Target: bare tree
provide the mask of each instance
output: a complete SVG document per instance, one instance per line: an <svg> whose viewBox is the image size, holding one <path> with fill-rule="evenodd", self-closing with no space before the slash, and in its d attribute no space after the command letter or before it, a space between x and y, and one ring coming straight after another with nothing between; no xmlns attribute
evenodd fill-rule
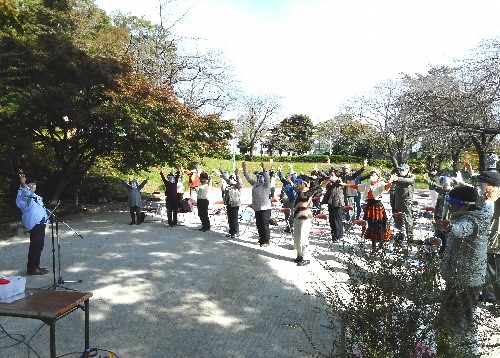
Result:
<svg viewBox="0 0 500 358"><path fill-rule="evenodd" d="M444 67L433 67L426 75L406 76L410 89L406 97L407 104L415 119L412 128L428 131L462 133L459 135L470 137L463 143L472 143L477 151L480 161L480 168L483 169L485 154L492 149L492 145L500 132L499 111L500 85L500 68L499 51L500 47L498 41L491 41L482 45L475 50L470 58L462 60L454 68Z"/></svg>
<svg viewBox="0 0 500 358"><path fill-rule="evenodd" d="M410 130L409 124L413 120L405 104L406 87L403 81L397 80L382 83L376 86L368 93L360 98L354 100L348 112L353 116L370 125L374 128L375 132L371 140L376 148L385 156L391 160L394 166L396 166L407 158L411 150L412 146L418 142L418 136Z"/></svg>
<svg viewBox="0 0 500 358"><path fill-rule="evenodd" d="M257 141L264 137L266 133L270 131L274 126L278 112L281 107L279 99L274 96L251 96L243 99L241 104L242 108L242 115L238 117L236 126L237 136L240 141L240 149L242 149L241 142L245 143L249 154L249 160L253 160L253 152Z"/></svg>
<svg viewBox="0 0 500 358"><path fill-rule="evenodd" d="M130 57L132 66L135 71L144 74L156 85L168 85L172 87L181 101L189 110L193 110L203 115L220 114L229 109L234 100L236 90L233 69L225 62L221 53L214 51L203 52L186 50L192 46L186 46L187 41L199 41L199 39L189 39L176 37L172 32L175 25L182 21L190 9L180 12L171 10L176 6L177 0L168 0L159 2L158 8L159 14L159 23L155 24L143 18L117 13L113 18L114 24L128 33L128 40L124 45L122 56Z"/></svg>

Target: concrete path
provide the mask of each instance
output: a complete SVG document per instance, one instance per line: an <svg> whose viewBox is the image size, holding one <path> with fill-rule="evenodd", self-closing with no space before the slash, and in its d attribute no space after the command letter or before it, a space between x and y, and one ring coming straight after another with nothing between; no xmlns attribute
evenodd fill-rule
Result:
<svg viewBox="0 0 500 358"><path fill-rule="evenodd" d="M324 300L314 293L345 278L340 269L331 271L331 267L340 266L335 260L339 245L327 245L325 240L312 239L313 258L309 266L297 267L291 260L295 258L290 236L281 237L280 228L273 228L273 244L266 248L259 247L252 223L242 237L233 240L225 237L226 228L214 226L212 231L201 233L193 215L184 216L185 225L170 229L161 219L148 214L145 224L129 226L128 208L124 204L114 210L68 219L67 223L82 235L83 239L59 222L62 278L66 281L81 279L81 284L65 283L65 287L95 294L90 301L91 347L99 349L97 356L108 357L107 351L112 351L119 357L277 357L312 357L315 348L328 355L335 335L331 327ZM79 357L83 349L83 312L77 311L57 322L57 356L73 352L69 357ZM7 241L0 241L0 275L25 275L25 264L29 239L28 235L19 235ZM42 324L34 320L0 317L0 323L6 331L18 338L24 334L26 342ZM7 348L15 342L0 330L0 357L28 357L28 349L23 343ZM43 326L30 342L30 346L42 357L48 357L48 326ZM54 283L52 274L27 278L27 287L37 288L50 286ZM51 231L48 225L46 243L42 258L43 265L52 269ZM249 191L243 197L249 202ZM32 350L30 357L36 356Z"/></svg>
<svg viewBox="0 0 500 358"><path fill-rule="evenodd" d="M67 223L83 236L83 240L59 222L62 277L65 281L81 279L83 283L67 283L63 286L82 291L92 291L94 295L90 300L91 336L91 347L112 351L119 357L292 357L311 356L312 348L307 335L320 347L331 344L331 332L323 326L329 324L324 312L322 299L312 295L319 281L318 274L325 270L315 259L308 267L297 267L291 260L296 257L289 237L266 248L261 248L251 227L245 237L230 240L224 236L225 228L217 227L206 233L198 231L198 224L193 222L171 229L158 219L148 215L144 224L129 226L128 208L124 205L118 210L69 219ZM0 241L0 275L25 275L25 261L29 240L28 235L22 235L6 241ZM77 311L57 322L57 343L58 355L83 350L83 312ZM24 334L29 338L42 323L34 320L1 317L0 324L11 334ZM41 357L48 357L48 327L44 326L29 343ZM38 288L53 285L52 274L27 278L27 287ZM23 344L0 350L0 357L27 357L27 348ZM51 231L48 225L46 243L41 262L48 268L52 267ZM0 331L0 346L4 347L14 342ZM102 357L106 356L104 351L99 351ZM277 237L277 229L272 236Z"/></svg>

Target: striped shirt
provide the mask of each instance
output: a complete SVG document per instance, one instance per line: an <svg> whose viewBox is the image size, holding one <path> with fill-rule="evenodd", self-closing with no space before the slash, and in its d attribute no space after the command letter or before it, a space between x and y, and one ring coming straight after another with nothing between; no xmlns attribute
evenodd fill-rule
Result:
<svg viewBox="0 0 500 358"><path fill-rule="evenodd" d="M313 195L317 192L318 188L315 187L308 190L298 191L297 196L294 203L294 219L312 219L313 217L312 212L310 206L312 199Z"/></svg>

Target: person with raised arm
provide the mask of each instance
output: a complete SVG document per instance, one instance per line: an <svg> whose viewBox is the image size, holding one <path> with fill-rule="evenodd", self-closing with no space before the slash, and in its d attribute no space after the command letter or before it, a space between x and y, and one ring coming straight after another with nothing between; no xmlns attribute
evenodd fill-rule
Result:
<svg viewBox="0 0 500 358"><path fill-rule="evenodd" d="M256 226L258 231L259 239L259 243L261 247L267 247L270 243L270 230L269 223L271 215L271 204L269 196L270 188L270 181L269 174L263 163L260 164L262 171L256 174L256 179L251 177L247 170L246 162L242 162L242 167L244 176L252 187L252 207L255 213Z"/></svg>

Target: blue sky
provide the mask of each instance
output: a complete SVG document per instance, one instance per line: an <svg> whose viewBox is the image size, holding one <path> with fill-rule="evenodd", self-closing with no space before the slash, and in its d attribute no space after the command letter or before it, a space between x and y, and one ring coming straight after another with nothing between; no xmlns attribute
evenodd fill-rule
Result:
<svg viewBox="0 0 500 358"><path fill-rule="evenodd" d="M251 95L275 95L283 97L282 118L295 114L307 114L316 122L332 118L346 100L368 90L379 82L397 78L399 73L425 73L430 65L450 64L454 59L462 57L483 38L500 37L500 1L494 0L266 0L177 0L172 8L175 15L190 9L182 22L173 29L174 33L187 37L192 36L200 38L199 46L223 52L227 62L234 68L242 90ZM96 0L97 5L109 12L118 9L156 21L158 17L157 0Z"/></svg>

